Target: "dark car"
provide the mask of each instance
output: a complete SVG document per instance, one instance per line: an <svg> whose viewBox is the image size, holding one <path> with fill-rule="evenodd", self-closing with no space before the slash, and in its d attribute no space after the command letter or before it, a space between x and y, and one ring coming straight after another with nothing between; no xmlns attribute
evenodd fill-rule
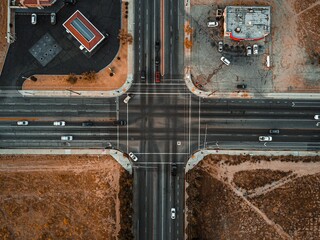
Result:
<svg viewBox="0 0 320 240"><path fill-rule="evenodd" d="M127 125L127 121L123 120L117 120L113 122L113 125L118 126L123 126Z"/></svg>
<svg viewBox="0 0 320 240"><path fill-rule="evenodd" d="M141 82L146 82L146 73L143 69L140 73L140 78Z"/></svg>
<svg viewBox="0 0 320 240"><path fill-rule="evenodd" d="M86 127L84 126L93 126L94 125L93 122L83 122L82 125L82 126Z"/></svg>
<svg viewBox="0 0 320 240"><path fill-rule="evenodd" d="M157 56L155 58L155 65L158 66L160 65L160 58L161 57Z"/></svg>
<svg viewBox="0 0 320 240"><path fill-rule="evenodd" d="M280 131L277 129L270 129L269 132L271 134L280 134Z"/></svg>
<svg viewBox="0 0 320 240"><path fill-rule="evenodd" d="M68 5L75 5L77 1L75 0L64 0L64 3Z"/></svg>
<svg viewBox="0 0 320 240"><path fill-rule="evenodd" d="M155 50L157 53L160 49L160 41L156 41L155 44Z"/></svg>
<svg viewBox="0 0 320 240"><path fill-rule="evenodd" d="M177 174L177 165L175 164L173 164L171 168L171 172L172 176L176 176Z"/></svg>
<svg viewBox="0 0 320 240"><path fill-rule="evenodd" d="M238 84L237 87L239 89L246 89L247 87L247 85L245 84Z"/></svg>

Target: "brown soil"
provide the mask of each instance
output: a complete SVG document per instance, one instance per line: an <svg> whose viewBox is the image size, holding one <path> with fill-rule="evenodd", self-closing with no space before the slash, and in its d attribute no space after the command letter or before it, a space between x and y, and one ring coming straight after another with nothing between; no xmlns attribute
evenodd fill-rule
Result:
<svg viewBox="0 0 320 240"><path fill-rule="evenodd" d="M35 75L37 81L26 80L23 84L23 90L66 90L66 89L78 91L107 91L114 90L119 88L126 82L127 78L128 68L127 63L128 47L128 43L120 44L120 48L118 54L113 61L108 66L96 73L95 79L90 80L86 80L83 75L76 75L77 81L73 84L67 81L69 75ZM122 27L127 33L128 27L128 21L125 17L125 2L122 2ZM111 76L110 75L111 72L110 67L115 75Z"/></svg>
<svg viewBox="0 0 320 240"><path fill-rule="evenodd" d="M0 75L1 73L5 59L9 45L8 46L6 37L7 29L7 2L6 0L2 0L0 4Z"/></svg>
<svg viewBox="0 0 320 240"><path fill-rule="evenodd" d="M117 239L117 234L121 233L119 239L131 239L122 237L124 231L129 237L133 234L127 230L133 225L128 226L131 222L132 209L128 207L131 197L132 182L130 175L126 173L116 161L109 156L86 156L80 155L64 156L28 156L0 156L1 165L0 170L0 239Z"/></svg>
<svg viewBox="0 0 320 240"><path fill-rule="evenodd" d="M276 156L271 157L261 156L250 156L210 155L205 158L193 169L187 173L187 197L186 201L187 209L187 229L188 239L262 239L318 239L320 230L320 206L319 202L320 196L319 182L320 178L320 156L310 157Z"/></svg>
<svg viewBox="0 0 320 240"><path fill-rule="evenodd" d="M248 190L254 189L260 187L262 187L275 181L277 181L287 176L287 175L291 173L292 172L274 171L267 169L257 169L259 170L244 171L240 171L235 173L234 176L233 181L235 185L241 188Z"/></svg>

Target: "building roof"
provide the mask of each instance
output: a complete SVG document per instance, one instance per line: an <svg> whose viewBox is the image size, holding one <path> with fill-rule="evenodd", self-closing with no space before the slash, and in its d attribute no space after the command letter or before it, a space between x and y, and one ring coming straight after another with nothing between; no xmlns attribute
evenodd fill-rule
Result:
<svg viewBox="0 0 320 240"><path fill-rule="evenodd" d="M105 37L84 15L78 10L68 18L63 24L63 25L67 30L69 32L73 35L82 46L86 48L87 51L91 52Z"/></svg>
<svg viewBox="0 0 320 240"><path fill-rule="evenodd" d="M258 40L262 39L270 33L271 11L271 6L227 6L224 11L224 19L225 17L224 33L225 37L230 37L231 39L239 41L244 40Z"/></svg>
<svg viewBox="0 0 320 240"><path fill-rule="evenodd" d="M55 0L21 0L19 1L22 5L27 6L50 6L57 1Z"/></svg>

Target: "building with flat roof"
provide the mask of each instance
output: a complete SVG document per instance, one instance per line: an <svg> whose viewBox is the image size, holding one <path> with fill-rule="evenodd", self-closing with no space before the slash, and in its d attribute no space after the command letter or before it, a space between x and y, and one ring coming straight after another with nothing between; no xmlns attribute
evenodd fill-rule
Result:
<svg viewBox="0 0 320 240"><path fill-rule="evenodd" d="M88 52L92 52L98 45L98 44L102 42L105 37L84 15L78 10L68 18L63 24L63 25L66 29L67 33L70 33L81 45L80 44L80 49L81 49L85 48Z"/></svg>
<svg viewBox="0 0 320 240"><path fill-rule="evenodd" d="M261 40L265 38L270 33L271 21L271 6L227 6L224 11L224 37L229 38L236 41L249 40Z"/></svg>

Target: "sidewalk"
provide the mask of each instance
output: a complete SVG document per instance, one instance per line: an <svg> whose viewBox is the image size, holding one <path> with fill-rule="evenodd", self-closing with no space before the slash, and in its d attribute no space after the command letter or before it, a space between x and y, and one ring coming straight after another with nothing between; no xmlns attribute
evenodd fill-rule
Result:
<svg viewBox="0 0 320 240"><path fill-rule="evenodd" d="M193 168L195 166L206 156L211 154L220 155L244 155L257 156L261 155L266 156L290 156L288 155L297 156L319 156L320 154L318 151L250 151L244 150L246 151L236 150L207 150L203 149L205 150L199 150L192 155L188 161L186 165L185 172L187 172Z"/></svg>
<svg viewBox="0 0 320 240"><path fill-rule="evenodd" d="M128 67L127 79L125 83L119 88L114 90L108 91L72 91L68 90L58 91L52 91L30 90L17 90L22 96L31 97L89 97L117 97L122 95L126 93L130 88L133 82L133 72L134 48L133 50L134 43L128 45L128 53L127 60L128 64L127 69ZM128 8L128 32L134 37L134 0L125 0L129 3ZM132 40L135 41L135 39Z"/></svg>
<svg viewBox="0 0 320 240"><path fill-rule="evenodd" d="M113 157L121 166L131 174L132 174L132 164L130 160L126 157L124 156L123 152L117 151L119 150L109 149L0 149L0 155L109 155Z"/></svg>

